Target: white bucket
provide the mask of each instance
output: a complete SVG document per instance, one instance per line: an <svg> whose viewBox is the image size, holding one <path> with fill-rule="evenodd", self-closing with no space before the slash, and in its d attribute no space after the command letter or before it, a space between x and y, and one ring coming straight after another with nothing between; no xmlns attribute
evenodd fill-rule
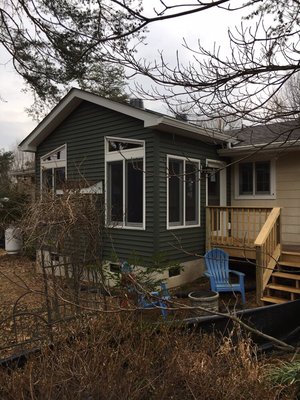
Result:
<svg viewBox="0 0 300 400"><path fill-rule="evenodd" d="M20 228L10 227L5 230L5 249L7 253L12 255L17 254L21 251L22 247L22 239L21 232Z"/></svg>

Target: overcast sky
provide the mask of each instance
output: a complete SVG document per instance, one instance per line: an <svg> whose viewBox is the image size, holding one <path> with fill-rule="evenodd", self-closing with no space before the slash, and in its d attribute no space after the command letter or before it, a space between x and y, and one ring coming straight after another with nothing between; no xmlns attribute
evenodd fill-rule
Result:
<svg viewBox="0 0 300 400"><path fill-rule="evenodd" d="M158 50L163 50L165 57L170 60L174 59L176 50L180 48L183 36L190 43L195 46L199 37L201 39L201 43L211 47L214 42L219 43L226 48L228 26L234 26L240 24L242 13L226 13L220 10L214 10L154 24L149 27L150 32L147 35L147 46L141 49L141 54L148 59L153 59ZM25 108L31 105L33 100L30 95L23 92L24 86L22 80L14 71L12 65L9 61L9 55L0 47L0 148L10 149L18 143L29 134L36 124L25 112ZM192 56L181 50L182 59L187 60ZM157 110L159 106L149 102L145 106Z"/></svg>

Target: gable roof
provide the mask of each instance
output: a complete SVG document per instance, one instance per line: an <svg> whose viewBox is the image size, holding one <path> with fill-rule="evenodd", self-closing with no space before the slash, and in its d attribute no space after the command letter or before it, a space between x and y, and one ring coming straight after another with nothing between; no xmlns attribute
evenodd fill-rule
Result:
<svg viewBox="0 0 300 400"><path fill-rule="evenodd" d="M79 106L81 102L86 101L135 118L143 121L144 127L155 128L161 131L169 132L193 138L210 143L220 143L229 142L233 139L228 135L219 133L213 130L206 129L190 123L178 120L175 118L147 110L136 108L127 104L116 102L85 91L79 89L73 88L19 145L19 148L23 151L28 151L35 152L39 144L44 141L51 132L57 127Z"/></svg>

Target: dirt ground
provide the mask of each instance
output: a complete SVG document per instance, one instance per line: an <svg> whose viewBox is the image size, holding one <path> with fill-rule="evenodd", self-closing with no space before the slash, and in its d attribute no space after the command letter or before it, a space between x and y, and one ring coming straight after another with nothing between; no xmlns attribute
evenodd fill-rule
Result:
<svg viewBox="0 0 300 400"><path fill-rule="evenodd" d="M37 303L40 299L40 295L35 293L42 291L42 283L41 276L35 273L35 262L24 256L12 255L7 255L3 249L0 249L0 315L3 316L12 310L18 299L20 299L20 303L25 304L30 308L36 308L38 304Z"/></svg>
<svg viewBox="0 0 300 400"><path fill-rule="evenodd" d="M29 308L36 308L42 300L40 294L43 290L43 283L41 274L36 273L35 261L23 256L11 255L7 255L3 249L0 249L0 316L4 316L12 310L17 300L23 295L19 303L25 305ZM234 309L251 308L256 306L254 284L253 279L246 277L246 305L242 306L240 295L233 295L229 293L221 293L219 299L220 311L226 312L229 309ZM209 282L207 278L200 278L195 281L178 288L173 289L170 291L175 303L175 307L190 305L188 297L188 293L200 290L209 290ZM115 301L119 301L116 295ZM184 312L185 316L190 313Z"/></svg>

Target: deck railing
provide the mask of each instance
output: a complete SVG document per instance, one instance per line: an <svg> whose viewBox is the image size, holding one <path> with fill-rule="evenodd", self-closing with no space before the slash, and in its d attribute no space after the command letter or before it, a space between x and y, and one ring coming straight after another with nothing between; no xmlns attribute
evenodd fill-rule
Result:
<svg viewBox="0 0 300 400"><path fill-rule="evenodd" d="M206 244L208 248L219 246L230 246L242 248L254 248L254 243L258 235L272 210L272 208L252 207L234 207L208 206L206 214L206 225L207 229Z"/></svg>
<svg viewBox="0 0 300 400"><path fill-rule="evenodd" d="M278 207L273 208L261 230L254 243L256 250L256 284L257 302L260 302L263 295L263 292L276 265L281 253L281 221L280 219L281 209Z"/></svg>
<svg viewBox="0 0 300 400"><path fill-rule="evenodd" d="M281 231L280 208L242 207L226 207L208 206L206 214L206 248L217 247L225 248L231 256L236 254L239 257L244 257L256 259L256 286L257 302L260 302L265 288L276 265L281 253Z"/></svg>

